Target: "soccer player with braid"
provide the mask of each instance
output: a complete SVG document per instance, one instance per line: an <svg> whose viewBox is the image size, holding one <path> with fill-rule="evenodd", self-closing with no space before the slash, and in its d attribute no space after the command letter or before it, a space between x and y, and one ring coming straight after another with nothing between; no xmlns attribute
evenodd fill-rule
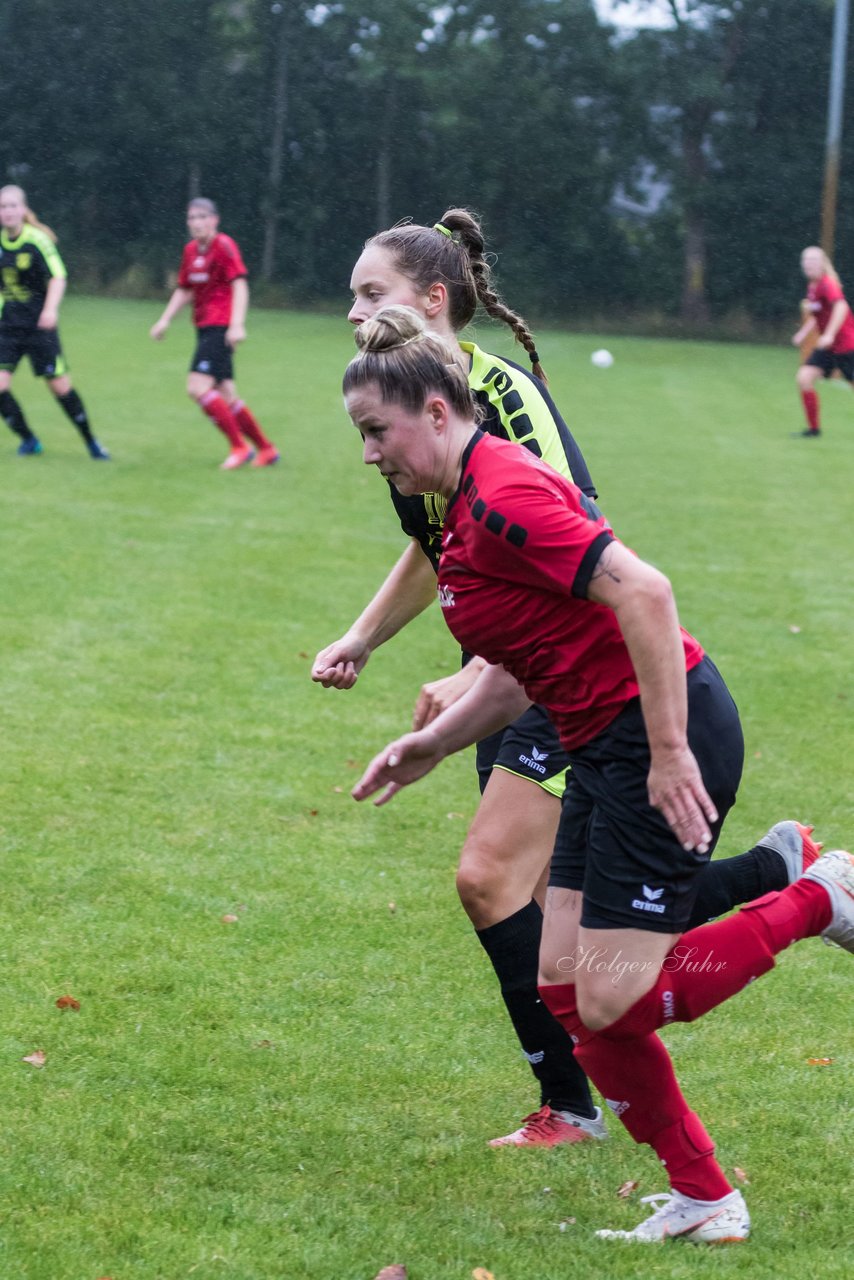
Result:
<svg viewBox="0 0 854 1280"><path fill-rule="evenodd" d="M66 268L57 250L55 233L41 222L29 208L24 190L14 184L0 188L0 295L3 301L0 316L0 415L20 442L17 452L21 457L42 454L43 446L30 427L20 405L10 390L12 377L22 357L27 356L36 377L44 378L58 403L81 436L92 460L108 460L110 456L94 436L86 409L69 376L58 333L59 308L66 289Z"/></svg>
<svg viewBox="0 0 854 1280"><path fill-rule="evenodd" d="M694 1021L772 969L778 954L800 939L821 935L854 954L854 855L840 849L823 855L789 886L755 900L721 922L695 923L695 900L742 775L743 741L738 712L717 669L697 639L680 627L670 581L620 543L602 514L582 489L525 450L482 431L456 345L428 331L414 308L389 305L358 328L359 353L346 369L343 388L347 410L361 437L363 462L392 477L401 494L440 493L448 504L437 578L443 617L458 643L490 662L466 695L425 726L388 745L373 761L352 793L359 800L380 792L379 803L435 767L446 755L501 727L534 702L549 710L570 763L552 860L542 931L540 997L565 1029L575 1056L634 1140L650 1146L665 1168L671 1190L651 1198L653 1213L635 1228L597 1231L600 1238L660 1243L675 1237L706 1244L743 1241L751 1231L747 1206L715 1158L713 1141L680 1090L669 1054L657 1032L664 1024Z"/></svg>
<svg viewBox="0 0 854 1280"><path fill-rule="evenodd" d="M477 743L477 766L482 797L462 850L456 882L461 902L495 971L510 1020L540 1088L540 1104L513 1133L492 1140L492 1146L554 1145L607 1136L600 1109L594 1105L584 1073L573 1057L566 1032L551 1015L537 992L537 968L548 867L561 807L569 758L544 707L532 706L511 725ZM482 429L490 435L516 443L578 486L591 501L597 494L579 448L548 393L533 336L522 318L503 303L493 286L478 218L465 209L448 209L436 226L400 225L370 238L352 272L353 305L348 317L357 327L392 302L413 307L448 345L480 408ZM316 655L311 677L328 688L351 689L372 653L433 601L447 499L442 493L403 493L388 475L390 495L411 542L365 610L342 637ZM808 832L796 822L779 823L747 854L712 864L704 874L691 922L699 923L769 890L783 888L817 854ZM486 664L475 656L458 673L424 686L415 708L414 728L425 726L478 682ZM456 336L473 320L479 304L488 315L505 323L528 354L532 371Z"/></svg>
<svg viewBox="0 0 854 1280"><path fill-rule="evenodd" d="M219 230L219 213L213 201L199 196L188 203L187 224L192 239L184 248L177 286L158 321L149 330L153 340L162 340L174 316L192 300L193 321L197 331L197 342L188 373L187 392L229 441L230 451L220 468L231 471L250 463L254 468L276 464L280 455L238 393L234 379L233 352L246 337L245 322L249 298L246 269L237 243Z"/></svg>

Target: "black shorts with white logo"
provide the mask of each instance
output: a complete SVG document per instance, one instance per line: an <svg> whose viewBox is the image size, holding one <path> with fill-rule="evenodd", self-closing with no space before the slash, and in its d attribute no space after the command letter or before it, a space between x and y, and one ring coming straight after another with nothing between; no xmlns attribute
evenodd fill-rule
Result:
<svg viewBox="0 0 854 1280"><path fill-rule="evenodd" d="M57 330L5 328L0 324L0 369L13 373L22 358L28 357L33 372L36 377L57 378L68 372L68 366L64 358Z"/></svg>
<svg viewBox="0 0 854 1280"><path fill-rule="evenodd" d="M844 378L850 383L854 382L854 351L836 353L829 350L816 348L806 360L806 365L821 369L825 378L830 378L834 371L838 369Z"/></svg>
<svg viewBox="0 0 854 1280"><path fill-rule="evenodd" d="M224 339L227 331L227 326L205 326L197 329L197 343L190 366L190 372L197 372L213 377L216 382L233 379L233 352Z"/></svg>
<svg viewBox="0 0 854 1280"><path fill-rule="evenodd" d="M632 928L661 933L683 933L692 914L698 875L712 855L683 850L662 815L648 804L647 780L650 763L648 742L639 699L633 699L607 729L582 748L570 752L571 764L550 872L550 885L583 890L582 925L589 928ZM712 851L726 815L734 803L742 772L744 745L737 709L712 660L706 658L688 674L688 740L719 818L712 826Z"/></svg>
<svg viewBox="0 0 854 1280"><path fill-rule="evenodd" d="M476 761L481 793L483 792L493 770L497 768L533 781L558 798L562 797L565 787L565 777L570 759L561 744L556 730L544 707L533 705L508 727L477 743Z"/></svg>

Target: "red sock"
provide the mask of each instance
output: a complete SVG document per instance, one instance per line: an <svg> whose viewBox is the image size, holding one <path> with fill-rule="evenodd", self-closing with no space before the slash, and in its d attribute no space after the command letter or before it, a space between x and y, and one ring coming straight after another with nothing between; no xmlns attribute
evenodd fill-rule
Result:
<svg viewBox="0 0 854 1280"><path fill-rule="evenodd" d="M813 390L801 390L801 396L806 418L810 431L818 432L819 428L819 403L817 393Z"/></svg>
<svg viewBox="0 0 854 1280"><path fill-rule="evenodd" d="M236 400L231 406L231 411L243 435L254 443L259 448L267 448L272 447L272 442L267 438L254 416L241 400Z"/></svg>
<svg viewBox="0 0 854 1280"><path fill-rule="evenodd" d="M237 422L223 397L213 389L201 395L198 402L203 411L214 421L217 426L228 439L233 450L245 448L245 443L241 435Z"/></svg>
<svg viewBox="0 0 854 1280"><path fill-rule="evenodd" d="M714 1157L714 1145L698 1116L689 1109L676 1080L668 1051L655 1034L633 1039L629 1053L627 1044L608 1039L583 1027L577 1014L574 985L564 984L539 988L544 1003L575 1041L575 1057L636 1142L650 1144L665 1166L674 1189L699 1200L718 1200L732 1189Z"/></svg>
<svg viewBox="0 0 854 1280"><path fill-rule="evenodd" d="M819 882L800 879L783 891L772 893L742 907L737 914L721 921L700 926L683 935L665 958L656 984L619 1019L599 1034L610 1039L621 1040L644 1036L673 1021L693 1021L774 967L774 956L799 939L819 934L830 922L832 912L828 894Z"/></svg>

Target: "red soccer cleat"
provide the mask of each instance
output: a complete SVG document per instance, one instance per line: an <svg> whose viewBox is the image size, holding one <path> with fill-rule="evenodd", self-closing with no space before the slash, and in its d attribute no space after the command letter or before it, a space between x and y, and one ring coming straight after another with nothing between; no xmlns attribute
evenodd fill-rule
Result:
<svg viewBox="0 0 854 1280"><path fill-rule="evenodd" d="M260 449L251 463L252 468L259 468L269 466L277 463L280 459L280 454L273 444Z"/></svg>
<svg viewBox="0 0 854 1280"><path fill-rule="evenodd" d="M602 1117L601 1109L597 1108L595 1117L591 1118L577 1116L569 1112L553 1111L547 1104L524 1119L521 1127L509 1135L490 1140L490 1147L515 1146L533 1146L550 1147L567 1143L575 1143L592 1139L603 1139L608 1137Z"/></svg>

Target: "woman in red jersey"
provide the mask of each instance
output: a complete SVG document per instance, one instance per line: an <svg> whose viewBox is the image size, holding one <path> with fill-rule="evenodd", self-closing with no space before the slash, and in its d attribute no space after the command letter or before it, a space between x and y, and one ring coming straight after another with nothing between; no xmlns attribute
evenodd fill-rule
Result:
<svg viewBox="0 0 854 1280"><path fill-rule="evenodd" d="M775 955L801 938L820 934L854 952L854 856L844 851L828 852L787 889L758 899L723 921L687 929L699 875L710 857L740 781L744 745L737 711L720 675L695 638L680 628L669 580L622 545L594 503L574 485L528 454L480 431L465 377L447 345L426 331L414 310L390 306L359 328L359 352L343 378L346 407L364 442L363 457L405 493L436 491L448 499L438 578L439 605L456 640L491 664L468 694L427 726L392 743L374 759L353 794L361 800L385 788L380 803L434 767L444 756L510 720L534 700L548 708L570 760L544 915L540 996L573 1038L575 1056L634 1139L650 1145L667 1169L672 1188L648 1219L632 1230L601 1230L600 1237L661 1242L676 1235L700 1244L745 1240L751 1229L746 1205L715 1159L713 1142L681 1093L658 1029L669 1022L694 1020L773 968Z"/></svg>
<svg viewBox="0 0 854 1280"><path fill-rule="evenodd" d="M808 282L805 310L811 313L806 322L792 338L793 345L800 346L809 334L817 330L818 337L814 350L798 370L796 377L808 426L797 435L807 438L816 438L821 434L818 396L815 388L820 379L830 377L838 369L850 385L854 380L854 318L844 296L840 281L831 261L821 248L810 245L801 254L801 268Z"/></svg>
<svg viewBox="0 0 854 1280"><path fill-rule="evenodd" d="M511 1133L491 1139L491 1146L552 1146L606 1137L601 1109L594 1104L586 1078L571 1055L571 1042L538 997L537 968L548 867L560 813L568 759L544 708L533 706L505 728L477 743L476 762L482 797L461 851L456 883L462 905L495 972L501 994L525 1058L539 1085L540 1103ZM531 451L593 498L597 495L581 451L550 397L532 335L524 320L496 294L479 219L470 210L450 207L434 225L401 224L370 237L353 269L351 283L354 299L348 318L357 327L391 302L411 306L450 346L481 409L483 430ZM372 654L433 601L446 499L439 494L404 494L389 480L389 494L410 543L376 594L342 637L319 651L311 677L328 688L350 689ZM694 907L697 924L761 893L784 887L815 852L808 834L794 822L778 823L751 852L710 866ZM413 724L419 728L464 694L485 664L475 657L455 674L423 686ZM508 326L530 360L531 370L459 337L479 309Z"/></svg>
<svg viewBox="0 0 854 1280"><path fill-rule="evenodd" d="M246 339L245 323L249 297L246 268L236 241L218 230L219 220L218 210L212 200L199 197L189 203L186 222L192 239L184 249L177 285L160 319L151 327L150 336L157 341L163 338L174 316L189 302L194 302L193 322L197 330L197 342L187 381L187 391L229 440L230 451L221 469L233 470L247 463L259 468L279 461L279 454L237 392L233 374L233 354L238 344Z"/></svg>

